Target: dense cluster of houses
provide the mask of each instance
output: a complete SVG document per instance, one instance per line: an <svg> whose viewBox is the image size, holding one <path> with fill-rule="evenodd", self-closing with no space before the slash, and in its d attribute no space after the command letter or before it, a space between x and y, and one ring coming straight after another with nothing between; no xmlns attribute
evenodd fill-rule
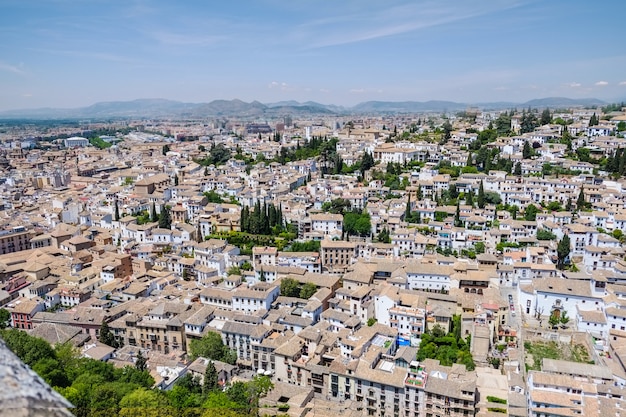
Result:
<svg viewBox="0 0 626 417"><path fill-rule="evenodd" d="M484 112L470 127L458 121L447 144L412 140L390 141L391 131L376 127L382 120L370 120L344 131L309 125L305 133L339 137L337 152L347 165L355 163L368 151L379 165L360 175L322 175L318 159L250 165L234 157L217 166L198 164L208 148L220 145L254 158L272 158L304 139L285 129L278 143L255 130L250 136L218 134L194 142L166 141L152 134L134 132L114 147L98 151L73 137L69 148L30 149L5 141L0 206L4 229L0 234L0 305L10 311L12 325L53 342L72 341L87 356L122 364L132 362L139 351L145 352L158 385L166 389L187 372L202 375L206 360L186 361L190 342L214 331L237 356L237 365L219 364L220 381L226 385L243 370L270 375L277 386L306 393L291 413L318 397L356 415L439 416L491 415L502 408L511 415L598 415L625 403L626 372L626 260L621 238L626 232L626 181L598 174L595 166L565 158L566 147L552 141L563 134L564 125L546 125L528 134L499 138L489 145L522 167L522 176L500 171L461 174L457 179L437 169L445 159L453 166L463 166L476 135L464 128L483 128L497 116ZM319 251L293 252L270 246L255 246L250 253L218 237L241 231L241 208L259 203L277 206L299 241L319 241ZM542 371L525 372L523 336L527 328L553 335L560 331L580 336L594 360L584 371L568 362L544 360ZM476 370L457 364L447 366L434 359L416 361L420 335L439 326L448 331L459 316L463 338L469 336ZM615 135L620 115L598 126L584 126L590 114L575 110L567 127L574 147L587 147L600 156L626 146L626 139ZM370 216L371 236L347 236L342 214L325 212L323 204L339 199ZM391 163L403 164L420 163L399 175L404 179L404 190L391 190L372 173ZM477 194L481 188L501 203L444 205L441 198L453 185L459 195ZM557 270L558 242L567 234L571 243L567 270ZM581 174L558 177L539 176L546 162ZM107 324L120 348L115 349L98 342L103 322ZM286 283L313 290L304 298L280 290ZM570 317L565 330L554 330L547 323L551 317ZM524 142L536 143L536 157L523 159ZM564 210L582 197L585 209ZM531 204L539 209L533 218L524 218ZM496 370L492 365L497 350L503 360ZM387 243L375 238L384 230L390 234ZM157 219L168 210L168 228ZM508 400L499 406L486 398L494 397ZM409 213L417 213L418 223L407 222ZM538 239L548 232L554 239Z"/></svg>

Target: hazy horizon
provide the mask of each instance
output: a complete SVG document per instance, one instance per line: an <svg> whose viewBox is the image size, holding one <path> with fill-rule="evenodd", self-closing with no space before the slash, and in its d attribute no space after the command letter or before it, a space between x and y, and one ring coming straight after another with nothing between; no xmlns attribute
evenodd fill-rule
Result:
<svg viewBox="0 0 626 417"><path fill-rule="evenodd" d="M626 98L626 55L613 45L620 40L621 13L626 7L616 0L601 3L556 1L551 2L506 0L490 1L401 1L383 2L364 1L292 3L267 0L234 3L114 1L79 2L68 0L22 2L11 0L4 4L0 27L5 41L0 47L0 110L85 107L100 102L158 98L193 103L238 99L246 102L313 101L350 107L364 101L418 101L441 100L469 103L505 101L522 103L531 99L548 97L595 98L611 102Z"/></svg>

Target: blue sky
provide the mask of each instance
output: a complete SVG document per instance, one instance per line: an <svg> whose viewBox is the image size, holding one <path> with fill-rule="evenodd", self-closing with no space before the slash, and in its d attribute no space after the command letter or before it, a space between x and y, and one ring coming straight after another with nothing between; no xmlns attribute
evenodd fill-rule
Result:
<svg viewBox="0 0 626 417"><path fill-rule="evenodd" d="M246 101L312 100L327 104L352 105L369 100L400 101L450 100L473 103L492 101L521 101L549 96L594 97L610 101L626 99L626 48L622 45L626 4L623 0L591 1L565 0L435 0L429 1L311 0L199 1L185 0L2 0L0 22L0 110L45 107L79 107L103 101L161 98L192 102L237 98Z"/></svg>

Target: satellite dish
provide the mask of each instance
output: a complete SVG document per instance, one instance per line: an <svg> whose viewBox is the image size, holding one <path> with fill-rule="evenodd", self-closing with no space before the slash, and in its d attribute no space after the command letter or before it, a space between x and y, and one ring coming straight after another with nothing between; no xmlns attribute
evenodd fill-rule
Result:
<svg viewBox="0 0 626 417"><path fill-rule="evenodd" d="M268 370L264 372L265 377L266 376L270 376L272 375L272 371L270 370Z"/></svg>
<svg viewBox="0 0 626 417"><path fill-rule="evenodd" d="M263 368L259 368L257 372L258 375L260 375L264 374L265 370Z"/></svg>

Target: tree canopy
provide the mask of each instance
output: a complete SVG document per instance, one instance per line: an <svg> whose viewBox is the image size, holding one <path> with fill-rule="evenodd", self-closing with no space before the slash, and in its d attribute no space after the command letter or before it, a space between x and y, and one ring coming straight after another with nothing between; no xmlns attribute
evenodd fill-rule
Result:
<svg viewBox="0 0 626 417"><path fill-rule="evenodd" d="M370 215L365 211L362 213L348 212L344 214L343 225L343 229L345 233L349 235L368 236L371 232L371 228Z"/></svg>
<svg viewBox="0 0 626 417"><path fill-rule="evenodd" d="M557 248L557 268L564 269L566 260L570 253L571 249L571 244L569 236L566 233L558 243Z"/></svg>
<svg viewBox="0 0 626 417"><path fill-rule="evenodd" d="M147 371L141 371L131 366L126 366L122 368L115 368L112 364L88 358L80 357L79 352L69 343L57 345L53 348L50 344L42 339L30 336L25 332L16 329L0 330L0 335L5 341L7 346L23 361L27 364L49 384L72 403L76 407L72 411L78 417L101 417L120 414L122 399L131 393L139 389L150 391L155 381Z"/></svg>
<svg viewBox="0 0 626 417"><path fill-rule="evenodd" d="M421 361L428 358L440 360L441 365L450 366L455 363L464 364L469 371L475 369L475 365L470 350L470 335L465 340L461 336L461 316L455 314L453 317L452 331L448 332L437 324L433 329L422 334L421 341L417 355L417 360Z"/></svg>
<svg viewBox="0 0 626 417"><path fill-rule="evenodd" d="M171 227L171 218L170 209L168 206L164 205L162 206L161 207L161 211L159 215L159 221L158 219L159 228L168 229L172 228Z"/></svg>
<svg viewBox="0 0 626 417"><path fill-rule="evenodd" d="M6 309L4 308L0 308L0 329L4 329L9 326L9 325L11 321L11 316L10 312Z"/></svg>
<svg viewBox="0 0 626 417"><path fill-rule="evenodd" d="M283 278L280 283L280 295L288 297L298 297L300 293L299 285L298 281L292 278Z"/></svg>
<svg viewBox="0 0 626 417"><path fill-rule="evenodd" d="M115 338L108 325L104 320L101 325L99 337L99 341L102 343L112 347L115 348L120 347L115 339Z"/></svg>
<svg viewBox="0 0 626 417"><path fill-rule="evenodd" d="M199 357L203 357L208 359L215 360L232 364L236 363L236 354L225 345L224 344L219 333L210 331L201 338L192 340L189 344L189 354L192 359Z"/></svg>

